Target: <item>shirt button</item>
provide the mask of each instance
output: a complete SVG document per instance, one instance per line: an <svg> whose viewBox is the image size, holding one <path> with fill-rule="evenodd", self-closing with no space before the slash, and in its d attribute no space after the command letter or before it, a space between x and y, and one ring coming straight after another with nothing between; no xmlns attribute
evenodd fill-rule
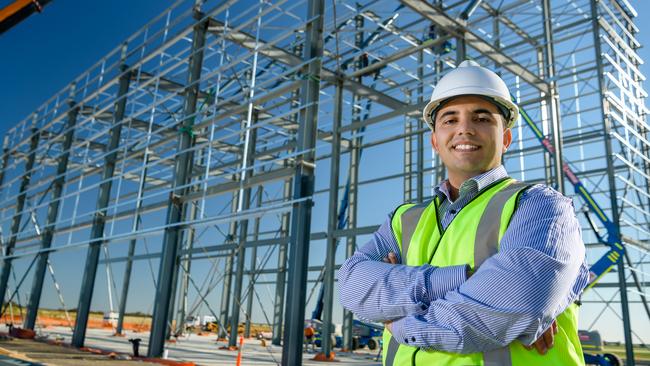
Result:
<svg viewBox="0 0 650 366"><path fill-rule="evenodd" d="M451 215L456 214L457 211L454 209L452 209L449 211Z"/></svg>
<svg viewBox="0 0 650 366"><path fill-rule="evenodd" d="M427 306L423 304L419 307L421 307L421 310L426 310L427 308Z"/></svg>
<svg viewBox="0 0 650 366"><path fill-rule="evenodd" d="M411 337L411 341L414 342L416 341L416 338L415 337Z"/></svg>
<svg viewBox="0 0 650 366"><path fill-rule="evenodd" d="M409 342L408 338L406 338L404 339L405 343L408 343Z"/></svg>

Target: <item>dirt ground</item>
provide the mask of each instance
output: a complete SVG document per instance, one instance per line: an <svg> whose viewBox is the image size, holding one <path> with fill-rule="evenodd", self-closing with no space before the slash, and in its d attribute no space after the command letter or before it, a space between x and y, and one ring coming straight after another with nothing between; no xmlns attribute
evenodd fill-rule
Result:
<svg viewBox="0 0 650 366"><path fill-rule="evenodd" d="M76 317L76 312L68 312L70 321L69 322L64 311L60 310L45 310L39 310L37 318L36 328L45 328L55 326L73 327ZM124 329L138 332L150 330L151 317L147 316L138 316L126 315L124 319ZM113 328L112 324L103 322L103 314L99 312L91 312L89 317L88 328ZM4 323L22 324L23 320L24 310L16 307L13 308L13 318L8 310L0 320Z"/></svg>
<svg viewBox="0 0 650 366"><path fill-rule="evenodd" d="M69 321L63 310L55 310L43 309L38 312L36 325L36 329L56 326L60 326L73 328L76 317L76 312L72 311L68 311ZM127 315L124 318L124 330L136 332L146 332L150 330L151 322L151 317L146 315ZM103 313L99 312L91 312L89 317L88 328L99 329L101 328L108 329L114 328L114 325L103 321ZM18 325L23 323L24 310L14 305L13 312L13 318L8 310L0 320L4 324L12 323ZM257 324L253 323L251 326L251 336L256 337L258 334L271 332L271 327L265 324ZM239 326L239 334L243 334L244 328L243 323ZM206 333L206 330L194 329L193 332L198 333ZM214 328L211 333L216 333L219 328Z"/></svg>
<svg viewBox="0 0 650 366"><path fill-rule="evenodd" d="M43 363L48 365L65 366L92 365L105 366L144 366L148 365L155 366L160 366L159 363L144 362L140 360L130 360L130 357L117 355L116 354L108 355L88 352L65 346L49 344L31 340L24 340L15 338L10 340L6 339L0 339L0 354L30 362Z"/></svg>

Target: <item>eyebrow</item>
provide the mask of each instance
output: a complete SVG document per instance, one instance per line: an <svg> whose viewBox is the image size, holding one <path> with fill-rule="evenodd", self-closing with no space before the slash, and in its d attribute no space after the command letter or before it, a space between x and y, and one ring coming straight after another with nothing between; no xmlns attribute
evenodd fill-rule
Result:
<svg viewBox="0 0 650 366"><path fill-rule="evenodd" d="M478 114L485 113L490 114L497 113L499 112L493 112L487 109L481 108L482 109L477 109L473 111L474 114Z"/></svg>
<svg viewBox="0 0 650 366"><path fill-rule="evenodd" d="M447 111L442 114L441 114L440 118L442 118L449 115L454 115L458 113L457 111L453 110L449 110Z"/></svg>
<svg viewBox="0 0 650 366"><path fill-rule="evenodd" d="M475 114L489 114L500 113L498 112L493 112L487 109L483 108L478 108L480 109L473 110L472 113ZM445 112L440 115L440 118L442 118L449 115L454 115L458 113L457 111L452 109L452 110L445 111Z"/></svg>

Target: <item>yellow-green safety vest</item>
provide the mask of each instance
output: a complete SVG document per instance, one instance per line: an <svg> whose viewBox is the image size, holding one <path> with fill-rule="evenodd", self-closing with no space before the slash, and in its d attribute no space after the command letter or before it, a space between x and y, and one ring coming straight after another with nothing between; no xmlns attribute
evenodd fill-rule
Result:
<svg viewBox="0 0 650 366"><path fill-rule="evenodd" d="M517 205L518 197L529 186L510 178L504 178L493 183L480 191L475 198L462 208L444 231L437 215L439 203L437 199L417 205L411 204L402 205L395 211L391 223L393 233L398 243L403 260L407 265L418 266L427 263L439 267L469 264L472 269L478 268L483 261L498 251L498 247ZM535 350L528 350L518 341L512 342L508 347L482 353L463 354L429 350L398 343L386 329L383 335L383 362L384 366L424 365L465 366L470 365L493 366L540 366L557 365L568 366L585 364L577 330L578 317L576 305L572 304L556 318L558 331L554 339L554 346L543 356Z"/></svg>

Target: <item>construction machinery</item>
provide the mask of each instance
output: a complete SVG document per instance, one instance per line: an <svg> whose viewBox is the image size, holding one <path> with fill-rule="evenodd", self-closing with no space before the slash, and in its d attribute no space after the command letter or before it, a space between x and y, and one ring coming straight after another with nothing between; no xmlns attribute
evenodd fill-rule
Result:
<svg viewBox="0 0 650 366"><path fill-rule="evenodd" d="M17 24L35 12L42 12L44 6L48 4L51 0L17 0L1 9L0 10L0 35Z"/></svg>

